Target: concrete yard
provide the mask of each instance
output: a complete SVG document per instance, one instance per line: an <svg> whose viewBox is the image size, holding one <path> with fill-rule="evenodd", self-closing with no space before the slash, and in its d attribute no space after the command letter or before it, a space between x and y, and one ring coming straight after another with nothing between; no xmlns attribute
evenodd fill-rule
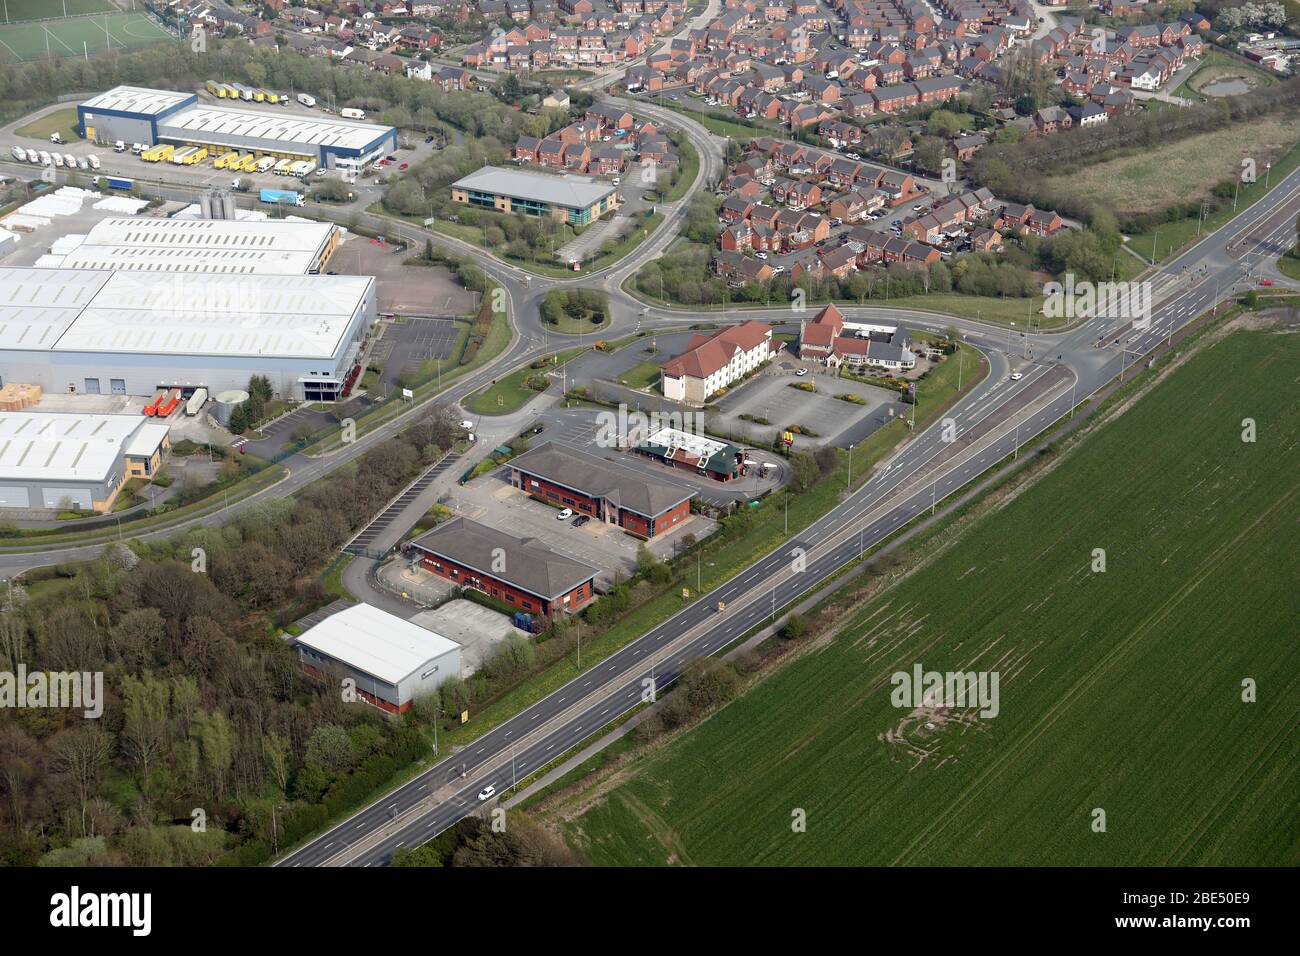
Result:
<svg viewBox="0 0 1300 956"><path fill-rule="evenodd" d="M478 670L496 646L512 635L531 636L526 632L514 627L509 617L502 613L467 599L455 599L435 609L422 611L410 618L411 622L451 640L461 645L461 676L468 676Z"/></svg>

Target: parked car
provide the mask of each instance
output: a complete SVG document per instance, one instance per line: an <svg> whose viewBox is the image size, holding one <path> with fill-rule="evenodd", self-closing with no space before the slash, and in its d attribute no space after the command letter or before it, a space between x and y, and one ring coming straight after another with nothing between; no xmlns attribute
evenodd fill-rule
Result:
<svg viewBox="0 0 1300 956"><path fill-rule="evenodd" d="M399 170L405 170L408 168L409 164L404 162L399 165Z"/></svg>
<svg viewBox="0 0 1300 956"><path fill-rule="evenodd" d="M467 420L461 420L458 424L461 429L469 431L474 429L474 422Z"/></svg>
<svg viewBox="0 0 1300 956"><path fill-rule="evenodd" d="M425 144L429 144L433 143L435 139L435 135L429 135L424 139Z"/></svg>
<svg viewBox="0 0 1300 956"><path fill-rule="evenodd" d="M590 521L590 516L586 515L578 515L573 522L573 527L580 528Z"/></svg>
<svg viewBox="0 0 1300 956"><path fill-rule="evenodd" d="M807 368L801 367L795 373L797 377L807 376L809 370Z"/></svg>
<svg viewBox="0 0 1300 956"><path fill-rule="evenodd" d="M559 520L566 520L574 515L573 509L565 508L558 513L557 518Z"/></svg>
<svg viewBox="0 0 1300 956"><path fill-rule="evenodd" d="M760 260L767 260L769 257L769 253L762 251L758 251L760 252L755 253L756 258Z"/></svg>

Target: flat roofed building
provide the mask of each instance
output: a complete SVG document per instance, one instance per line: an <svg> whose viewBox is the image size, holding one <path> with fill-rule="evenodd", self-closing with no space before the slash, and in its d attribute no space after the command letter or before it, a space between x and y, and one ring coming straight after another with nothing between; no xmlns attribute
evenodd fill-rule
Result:
<svg viewBox="0 0 1300 956"><path fill-rule="evenodd" d="M728 481L740 476L743 468L744 454L737 446L701 435L697 435L672 428L661 428L637 443L633 449L639 453L679 468L692 471L715 480Z"/></svg>
<svg viewBox="0 0 1300 956"><path fill-rule="evenodd" d="M484 167L452 184L451 194L454 201L508 213L561 218L572 224L585 224L618 207L617 188L609 184L586 176L570 175L564 176L491 167Z"/></svg>
<svg viewBox="0 0 1300 956"><path fill-rule="evenodd" d="M0 413L0 508L18 508L105 511L111 508L123 484L131 477L153 478L169 446L167 423L134 415L88 415L25 411Z"/></svg>
<svg viewBox="0 0 1300 956"><path fill-rule="evenodd" d="M67 254L43 256L43 267L107 270L284 275L319 274L342 240L343 230L331 223L274 219L262 221L123 217L101 220Z"/></svg>
<svg viewBox="0 0 1300 956"><path fill-rule="evenodd" d="M250 375L266 375L277 395L302 401L333 400L341 395L375 315L374 278L363 276L296 276L192 274L54 269L0 269L0 369L9 380L39 385L46 391L149 395L161 388L207 388L213 392L246 387Z"/></svg>
<svg viewBox="0 0 1300 956"><path fill-rule="evenodd" d="M590 601L594 594L595 568L552 551L536 538L518 538L466 518L453 518L410 542L406 548L417 557L424 568L463 587L476 589L523 611L546 616L578 609Z"/></svg>
<svg viewBox="0 0 1300 956"><path fill-rule="evenodd" d="M697 494L693 489L669 480L644 477L630 466L606 461L571 447L548 442L509 461L512 484L537 499L570 508L619 527L636 536L649 538L666 531L686 520L690 514L690 502Z"/></svg>
<svg viewBox="0 0 1300 956"><path fill-rule="evenodd" d="M206 147L215 152L237 150L283 158L309 159L324 167L344 166L361 167L397 145L394 127L294 111L287 107L245 109L201 104L195 94L120 85L78 105L79 127L84 138L107 145L119 140L129 143L193 145Z"/></svg>
<svg viewBox="0 0 1300 956"><path fill-rule="evenodd" d="M301 666L310 674L328 680L349 678L355 681L355 690L361 699L389 713L401 713L407 711L416 697L431 692L450 677L460 677L461 646L443 636L376 607L362 603L336 613L310 628L294 641Z"/></svg>

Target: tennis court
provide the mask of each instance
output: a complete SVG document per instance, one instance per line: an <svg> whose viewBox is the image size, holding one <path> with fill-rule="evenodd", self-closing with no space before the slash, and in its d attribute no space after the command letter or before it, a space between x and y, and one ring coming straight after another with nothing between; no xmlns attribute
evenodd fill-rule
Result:
<svg viewBox="0 0 1300 956"><path fill-rule="evenodd" d="M110 48L121 50L141 47L168 40L175 41L175 37L144 14L120 13L101 16L86 16L4 25L0 25L0 62L27 61L98 53Z"/></svg>

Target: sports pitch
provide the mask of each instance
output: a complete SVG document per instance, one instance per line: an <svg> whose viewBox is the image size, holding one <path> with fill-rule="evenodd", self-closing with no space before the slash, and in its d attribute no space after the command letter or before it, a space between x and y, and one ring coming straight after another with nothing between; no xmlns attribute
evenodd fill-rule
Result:
<svg viewBox="0 0 1300 956"><path fill-rule="evenodd" d="M30 61L46 58L60 58L99 53L109 49L121 50L141 47L176 38L143 14L120 13L101 16L87 16L0 25L0 62Z"/></svg>

